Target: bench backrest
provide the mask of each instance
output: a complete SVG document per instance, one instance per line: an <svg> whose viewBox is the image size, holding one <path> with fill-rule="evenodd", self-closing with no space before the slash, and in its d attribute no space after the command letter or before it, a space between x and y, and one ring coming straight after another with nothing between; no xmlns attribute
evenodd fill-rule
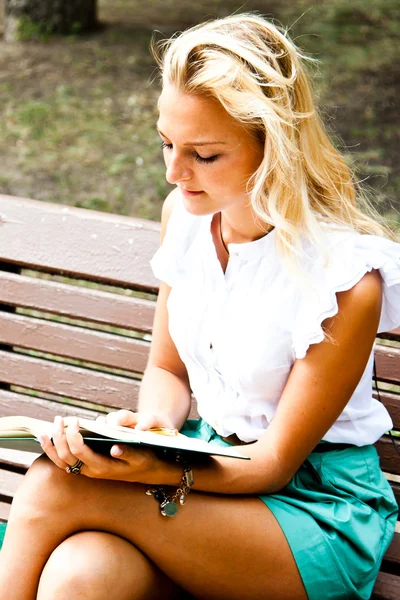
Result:
<svg viewBox="0 0 400 600"><path fill-rule="evenodd" d="M141 377L147 361L155 302L158 287L147 262L159 245L159 224L151 222L10 197L0 196L0 365L0 414L27 414L49 418L59 408L62 415L78 411L83 416L85 408L102 410L112 407L134 408ZM52 400L60 402L58 407Z"/></svg>
<svg viewBox="0 0 400 600"><path fill-rule="evenodd" d="M159 223L0 195L0 415L25 414L50 419L56 414L79 414L83 416L115 408L135 408L140 382L147 360L158 284L151 271L149 261L158 247L160 227ZM377 340L376 361L381 398L392 416L395 429L400 430L400 330L382 336ZM400 475L400 458L388 436L384 436L377 445L384 470L393 475ZM395 492L400 501L400 483L393 481Z"/></svg>

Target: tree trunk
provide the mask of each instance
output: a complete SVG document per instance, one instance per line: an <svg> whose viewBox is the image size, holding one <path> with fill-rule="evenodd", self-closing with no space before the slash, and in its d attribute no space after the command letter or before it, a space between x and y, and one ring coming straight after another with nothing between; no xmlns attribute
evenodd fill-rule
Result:
<svg viewBox="0 0 400 600"><path fill-rule="evenodd" d="M29 31L34 38L34 32L41 33L56 33L65 34L76 33L95 28L97 21L97 0L5 0L5 40L21 40L29 38Z"/></svg>

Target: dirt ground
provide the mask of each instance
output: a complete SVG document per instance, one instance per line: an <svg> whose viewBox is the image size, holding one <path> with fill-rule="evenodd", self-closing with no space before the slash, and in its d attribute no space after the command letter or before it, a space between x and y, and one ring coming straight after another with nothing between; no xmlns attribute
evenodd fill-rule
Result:
<svg viewBox="0 0 400 600"><path fill-rule="evenodd" d="M316 3L305 0L275 0L269 3L259 1L211 0L194 4L186 0L160 0L145 2L134 0L99 0L100 29L89 35L11 43L0 41L0 192L154 219L159 219L161 202L167 192L159 140L154 128L156 116L156 101L159 90L155 66L149 51L150 38L155 29L160 39L203 19L248 10L259 10L289 29L289 33L304 50L320 60L319 70L314 73L316 93L322 114L339 148L358 169L357 177L370 187L373 201L380 211L400 223L400 169L397 154L400 127L397 122L396 101L399 95L400 76L395 42L399 33L400 11L395 0L353 0L350 4L340 0Z"/></svg>

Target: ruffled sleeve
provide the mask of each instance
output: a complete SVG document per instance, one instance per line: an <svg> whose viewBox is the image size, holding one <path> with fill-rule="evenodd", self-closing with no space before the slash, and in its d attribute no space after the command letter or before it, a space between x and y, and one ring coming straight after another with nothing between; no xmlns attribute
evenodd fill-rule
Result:
<svg viewBox="0 0 400 600"><path fill-rule="evenodd" d="M383 300L378 333L392 330L400 325L400 244L387 239L371 235L363 235L353 231L331 231L329 235L330 262L325 267L321 257L314 260L309 272L313 284L308 293L304 293L298 307L293 329L293 345L295 358L304 358L310 345L323 341L324 337L322 322L338 313L337 293L351 289L367 273L374 269L379 269L383 283Z"/></svg>
<svg viewBox="0 0 400 600"><path fill-rule="evenodd" d="M183 266L186 261L188 253L196 239L201 223L201 219L185 211L181 198L176 203L171 213L167 226L166 234L162 244L153 257L150 262L151 267L156 278L166 283L171 287L175 285L177 278L181 276L183 272Z"/></svg>

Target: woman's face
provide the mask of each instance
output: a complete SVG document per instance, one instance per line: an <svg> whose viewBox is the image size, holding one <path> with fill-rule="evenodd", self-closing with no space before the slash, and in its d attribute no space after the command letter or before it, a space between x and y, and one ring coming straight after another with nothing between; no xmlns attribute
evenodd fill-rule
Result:
<svg viewBox="0 0 400 600"><path fill-rule="evenodd" d="M191 213L197 215L213 214L233 207L248 210L249 198L246 192L246 185L250 176L257 170L263 158L263 146L257 139L231 116L224 109L217 101L200 96L183 93L170 83L164 86L159 102L160 119L157 125L163 144L164 157L167 169L166 176L168 182L178 186L182 191L185 207Z"/></svg>

